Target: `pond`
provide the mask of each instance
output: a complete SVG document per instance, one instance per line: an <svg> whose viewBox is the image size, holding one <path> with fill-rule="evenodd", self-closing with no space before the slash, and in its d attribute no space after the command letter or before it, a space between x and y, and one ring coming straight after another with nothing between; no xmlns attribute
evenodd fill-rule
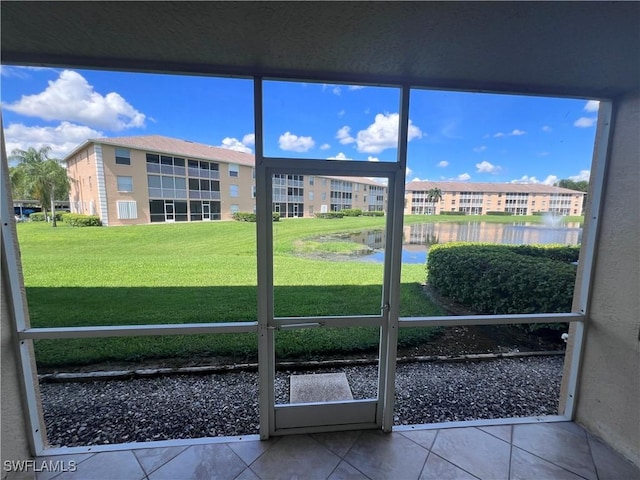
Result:
<svg viewBox="0 0 640 480"><path fill-rule="evenodd" d="M582 237L582 229L579 222L569 222L561 224L539 224L527 222L516 222L508 224L483 222L450 222L428 223L408 225L404 227L402 258L402 263L413 264L421 264L426 262L429 247L434 244L453 242L481 242L501 244L552 244L575 245L581 243ZM358 256L359 260L369 262L384 262L385 237L382 230L364 231L341 236L342 240L359 243L370 248L374 252Z"/></svg>

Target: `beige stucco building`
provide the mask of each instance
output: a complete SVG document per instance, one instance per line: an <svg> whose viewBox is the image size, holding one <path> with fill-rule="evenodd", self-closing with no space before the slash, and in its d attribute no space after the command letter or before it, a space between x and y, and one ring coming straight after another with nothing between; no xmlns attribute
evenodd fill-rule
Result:
<svg viewBox="0 0 640 480"><path fill-rule="evenodd" d="M116 138L89 139L70 153L65 159L71 183L70 208L72 212L100 216L104 225L118 225L189 221L228 220L237 212L256 212L255 160L253 155L245 153L157 135ZM293 175L273 175L273 211L284 217L305 217L320 213L354 208L366 211L386 211L386 187L375 181L361 177L319 177Z"/></svg>
<svg viewBox="0 0 640 480"><path fill-rule="evenodd" d="M412 214L439 214L443 212L462 212L473 215L482 215L488 212L507 212L516 215L528 215L545 212L561 215L581 215L583 210L583 201L585 193L564 188L541 184L483 183L432 181L412 181L406 185L405 194L405 215ZM432 202L429 193L436 189L440 190L441 199Z"/></svg>

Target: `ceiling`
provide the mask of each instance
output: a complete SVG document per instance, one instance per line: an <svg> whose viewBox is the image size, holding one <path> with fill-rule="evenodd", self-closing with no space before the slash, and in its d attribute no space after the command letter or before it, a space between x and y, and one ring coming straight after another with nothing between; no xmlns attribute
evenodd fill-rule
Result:
<svg viewBox="0 0 640 480"><path fill-rule="evenodd" d="M29 2L1 1L1 55L4 64L40 65L207 74L256 75L381 84L407 82L413 85L443 88L551 94L611 99L640 88L640 2L180 2Z"/></svg>

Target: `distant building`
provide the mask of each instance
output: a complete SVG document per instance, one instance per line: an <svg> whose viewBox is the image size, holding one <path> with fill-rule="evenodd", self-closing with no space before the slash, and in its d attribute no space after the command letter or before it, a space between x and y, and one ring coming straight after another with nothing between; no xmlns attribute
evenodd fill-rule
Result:
<svg viewBox="0 0 640 480"><path fill-rule="evenodd" d="M127 137L89 139L64 158L71 181L70 206L71 212L99 215L104 225L122 225L167 222L223 220L232 218L233 212L255 212L255 157L250 154L157 135ZM274 175L272 182L273 190L273 211L284 217L308 217L316 213L355 208L367 211L386 211L387 187L364 177L332 177L292 175Z"/></svg>
<svg viewBox="0 0 640 480"><path fill-rule="evenodd" d="M563 188L541 184L486 183L413 181L407 184L405 188L405 214L422 214L431 215L443 212L463 212L470 215L482 215L491 212L508 212L515 215L530 215L543 212L561 215L582 215L583 198L586 193ZM428 197L437 188L442 196L435 202Z"/></svg>

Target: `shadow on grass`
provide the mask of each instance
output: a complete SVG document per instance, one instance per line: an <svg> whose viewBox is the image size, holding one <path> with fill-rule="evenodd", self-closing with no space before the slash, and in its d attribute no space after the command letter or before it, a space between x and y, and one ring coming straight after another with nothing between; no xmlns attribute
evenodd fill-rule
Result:
<svg viewBox="0 0 640 480"><path fill-rule="evenodd" d="M112 287L90 288L79 287L49 288L29 287L27 293L32 327L97 326L255 321L257 317L257 288L253 286L226 286L222 287ZM35 342L36 360L39 367L49 370L56 368L104 363L140 363L170 358L193 364L208 362L213 358L224 358L225 362L240 363L257 361L257 338L254 333L244 334L216 334L41 340ZM275 316L373 315L380 313L381 285L333 285L329 286L277 286L274 290ZM375 352L378 348L379 329L372 327L280 331L277 336L276 353L279 359L315 359L323 356ZM401 288L402 315L436 315L442 312L423 294L420 284L403 284ZM434 335L432 329L422 329L418 332L404 329L400 333L400 341L411 345L426 341Z"/></svg>

